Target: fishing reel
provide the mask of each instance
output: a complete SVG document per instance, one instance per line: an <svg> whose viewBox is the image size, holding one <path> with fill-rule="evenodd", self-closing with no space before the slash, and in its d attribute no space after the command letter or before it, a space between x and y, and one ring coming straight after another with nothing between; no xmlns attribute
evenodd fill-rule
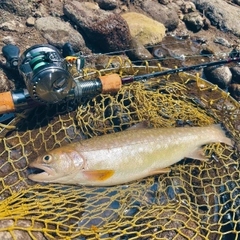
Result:
<svg viewBox="0 0 240 240"><path fill-rule="evenodd" d="M19 57L19 49L17 46L11 45L4 46L2 50L3 54L6 59L6 67L17 70L23 78L27 89L17 89L19 90L4 93L0 93L0 114L3 113L15 111L15 109L32 107L33 105L44 104L54 104L73 99L78 101L89 95L95 95L100 92L104 93L114 91L118 91L121 86L121 78L116 74L112 74L110 78L107 76L101 76L97 79L85 81L76 81L70 73L68 67L75 61L77 71L80 72L84 65L84 56L75 54L69 43L66 43L63 48L63 58L60 52L53 46L46 44L35 45L29 48Z"/></svg>
<svg viewBox="0 0 240 240"><path fill-rule="evenodd" d="M23 77L27 88L32 99L49 103L54 103L59 102L67 97L73 85L73 79L68 70L66 64L63 60L60 54L56 48L50 45L35 45L24 52L21 56L19 60L18 67L20 73Z"/></svg>

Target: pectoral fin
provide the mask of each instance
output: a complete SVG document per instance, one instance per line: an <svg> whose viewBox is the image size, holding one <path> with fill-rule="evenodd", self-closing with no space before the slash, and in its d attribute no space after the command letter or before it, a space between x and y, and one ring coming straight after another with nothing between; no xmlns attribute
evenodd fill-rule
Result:
<svg viewBox="0 0 240 240"><path fill-rule="evenodd" d="M202 148L197 148L197 149L186 156L186 158L190 158L199 160L204 161L208 161L208 159L205 155Z"/></svg>
<svg viewBox="0 0 240 240"><path fill-rule="evenodd" d="M141 129L149 128L148 123L147 121L143 121L143 122L138 123L132 126L127 129L126 130L126 131L130 130L134 130Z"/></svg>
<svg viewBox="0 0 240 240"><path fill-rule="evenodd" d="M172 170L169 168L164 168L162 169L158 169L150 171L150 175L154 175L159 174L168 173Z"/></svg>
<svg viewBox="0 0 240 240"><path fill-rule="evenodd" d="M111 177L114 173L116 171L112 170L85 170L87 171L83 171L83 173L89 180L96 181L102 181L106 180Z"/></svg>

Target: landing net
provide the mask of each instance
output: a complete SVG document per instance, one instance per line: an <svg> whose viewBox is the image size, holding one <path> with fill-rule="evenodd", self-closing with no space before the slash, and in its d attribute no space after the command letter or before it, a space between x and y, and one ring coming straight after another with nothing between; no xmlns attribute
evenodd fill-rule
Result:
<svg viewBox="0 0 240 240"><path fill-rule="evenodd" d="M172 239L176 240L195 239L240 239L240 171L239 167L240 127L240 105L226 93L198 76L184 73L179 73L123 86L117 94L102 94L83 101L80 105L73 102L48 107L44 106L18 115L8 126L0 126L0 239L80 239L114 239L118 240L137 239ZM109 187L89 187L53 184L39 184L28 180L28 164L41 154L52 149L97 135L108 134L118 131L123 131L130 126L146 120L151 127L159 127L204 126L215 123L222 123L229 135L236 143L234 149L221 143L206 145L204 149L209 161L204 163L196 160L185 159L172 166L170 173L153 176L124 185ZM96 70L84 70L83 74L79 77L79 81L93 79L100 75L118 73L123 76L143 74L165 70L158 66L134 66L130 64L120 64L120 68Z"/></svg>

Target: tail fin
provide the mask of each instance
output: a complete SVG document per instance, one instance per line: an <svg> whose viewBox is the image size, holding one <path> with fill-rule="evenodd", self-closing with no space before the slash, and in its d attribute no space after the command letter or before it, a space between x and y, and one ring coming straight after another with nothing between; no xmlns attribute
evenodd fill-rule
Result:
<svg viewBox="0 0 240 240"><path fill-rule="evenodd" d="M213 128L216 135L216 139L217 137L216 141L227 144L228 145L233 147L233 144L231 139L226 136L226 132L221 126L221 124L215 124L211 126L213 127L211 128Z"/></svg>

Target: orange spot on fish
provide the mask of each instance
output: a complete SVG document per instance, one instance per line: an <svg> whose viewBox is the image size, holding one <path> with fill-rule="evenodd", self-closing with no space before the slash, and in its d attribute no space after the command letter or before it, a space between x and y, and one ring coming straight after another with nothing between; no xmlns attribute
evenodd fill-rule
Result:
<svg viewBox="0 0 240 240"><path fill-rule="evenodd" d="M103 181L108 179L113 175L115 171L113 170L87 170L83 171L83 173L89 180L96 181Z"/></svg>

